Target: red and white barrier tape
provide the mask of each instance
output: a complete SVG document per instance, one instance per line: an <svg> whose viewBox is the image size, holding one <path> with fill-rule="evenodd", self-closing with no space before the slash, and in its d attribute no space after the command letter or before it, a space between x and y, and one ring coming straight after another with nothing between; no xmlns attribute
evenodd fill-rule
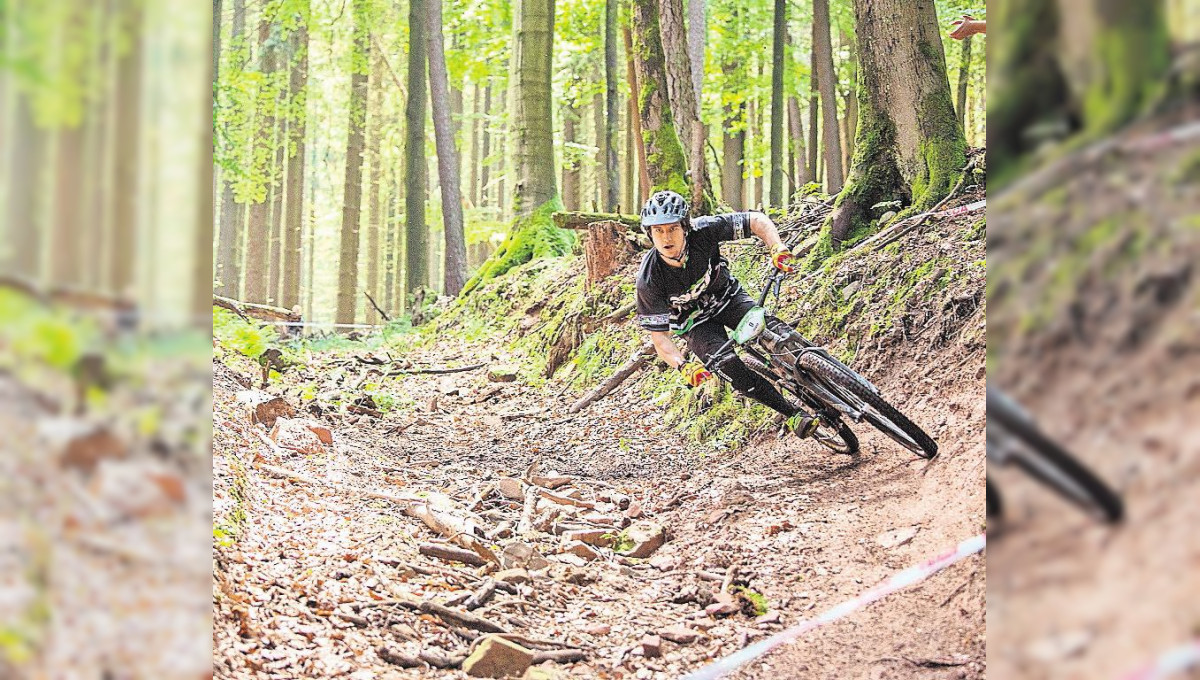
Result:
<svg viewBox="0 0 1200 680"><path fill-rule="evenodd" d="M1150 666L1128 675L1124 676L1123 680L1158 680L1168 678L1177 673L1194 668L1200 668L1200 639L1198 639L1170 650L1161 656Z"/></svg>
<svg viewBox="0 0 1200 680"><path fill-rule="evenodd" d="M985 207L987 203L986 198L966 205L933 214L937 217L951 217L972 212Z"/></svg>
<svg viewBox="0 0 1200 680"><path fill-rule="evenodd" d="M683 680L714 680L734 671L773 649L793 641L809 631L842 618L888 595L920 582L947 567L983 550L986 544L986 535L982 534L963 541L955 548L895 574L878 585L854 598L828 610L815 618L806 620L769 638L749 646L711 664L687 676Z"/></svg>

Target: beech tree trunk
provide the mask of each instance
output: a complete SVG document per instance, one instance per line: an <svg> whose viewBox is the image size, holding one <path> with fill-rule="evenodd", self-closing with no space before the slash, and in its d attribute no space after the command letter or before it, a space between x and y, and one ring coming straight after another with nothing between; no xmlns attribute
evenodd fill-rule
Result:
<svg viewBox="0 0 1200 680"><path fill-rule="evenodd" d="M336 318L337 323L350 324L355 322L358 299L358 263L362 194L362 170L365 141L365 122L369 91L368 67L370 55L369 30L365 0L354 0L354 51L350 93L341 233Z"/></svg>
<svg viewBox="0 0 1200 680"><path fill-rule="evenodd" d="M383 87L383 55L377 50L373 50L368 86L370 94L367 115L367 165L370 170L366 202L367 206L366 229L367 233L366 264L367 268L366 289L375 300L380 300L380 246L384 219L381 206L381 184L384 170L381 166ZM365 305L366 323L377 324L380 316L372 304Z"/></svg>
<svg viewBox="0 0 1200 680"><path fill-rule="evenodd" d="M678 142L683 154L683 176L686 190L678 192L692 199L692 213L696 215L710 214L713 210L711 183L707 174L707 165L703 161L704 132L699 119L699 108L692 77L684 19L683 0L658 0L659 13L655 23L659 58L663 60L662 81L654 80L639 76L639 80L648 91L652 82L665 87ZM648 147L648 154L654 153Z"/></svg>
<svg viewBox="0 0 1200 680"><path fill-rule="evenodd" d="M962 40L961 55L961 67L958 75L956 111L959 122L966 130L966 117L968 88L972 56L973 35Z"/></svg>
<svg viewBox="0 0 1200 680"><path fill-rule="evenodd" d="M459 158L455 140L456 130L451 120L446 102L448 95L452 102L456 98L447 92L449 85L442 35L442 0L427 0L429 7L428 17L430 89L434 123L444 230L443 275L443 290L446 295L457 296L465 283L467 271L464 226L461 195ZM457 90L457 109L462 109L461 90Z"/></svg>
<svg viewBox="0 0 1200 680"><path fill-rule="evenodd" d="M637 157L639 182L638 203L643 203L649 198L651 185L646 154L646 145L641 122L641 105L640 88L638 80L639 76L635 65L636 61L632 40L632 31L627 25L623 30L624 41L627 59L627 79L630 85L630 92L631 128L634 137Z"/></svg>
<svg viewBox="0 0 1200 680"><path fill-rule="evenodd" d="M303 2L300 8L301 13L300 24L291 35L292 63L289 88L292 96L292 116L288 127L291 150L291 155L288 162L285 219L284 271L281 301L283 307L290 309L300 303L301 277L301 262L303 255L304 205L306 158L306 150L308 54L309 39L308 28L310 9L308 2Z"/></svg>
<svg viewBox="0 0 1200 680"><path fill-rule="evenodd" d="M404 220L405 224L405 293L410 297L429 283L428 227L425 220L425 203L428 190L428 171L425 154L426 82L427 53L428 47L426 31L412 29L409 33L408 75L408 98L405 111L405 171L406 195ZM409 27L426 27L427 0L410 0L409 15Z"/></svg>
<svg viewBox="0 0 1200 680"><path fill-rule="evenodd" d="M831 194L839 192L843 185L843 177L836 97L836 73L833 62L830 28L829 0L813 0L813 51L816 62L821 103L822 131L822 140L826 164L826 191Z"/></svg>
<svg viewBox="0 0 1200 680"><path fill-rule="evenodd" d="M607 191L601 209L615 212L618 208L620 200L620 178L618 166L618 154L619 94L617 82L618 53L617 40L618 6L617 0L605 0L604 54L605 62L605 111L604 156Z"/></svg>
<svg viewBox="0 0 1200 680"><path fill-rule="evenodd" d="M769 204L779 208L783 203L784 167L783 128L784 94L783 89L784 77L787 16L787 0L774 0L772 82L771 99L770 146L770 163Z"/></svg>
<svg viewBox="0 0 1200 680"><path fill-rule="evenodd" d="M578 161L569 162L564 159L562 174L562 199L566 210L577 211L581 209L581 169ZM566 106L562 113L565 146L577 143L577 124L579 117L578 109L571 106Z"/></svg>
<svg viewBox="0 0 1200 680"><path fill-rule="evenodd" d="M873 223L872 205L896 199L909 206L907 213L929 209L955 186L965 163L965 141L954 112L937 18L932 0L855 0L860 66L858 142L851 175L831 217L831 245L836 248L842 241L869 232Z"/></svg>

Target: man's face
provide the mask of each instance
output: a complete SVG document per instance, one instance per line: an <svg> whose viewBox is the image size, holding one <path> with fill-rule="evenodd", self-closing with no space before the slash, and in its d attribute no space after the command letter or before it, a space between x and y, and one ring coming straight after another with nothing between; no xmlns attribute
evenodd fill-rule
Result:
<svg viewBox="0 0 1200 680"><path fill-rule="evenodd" d="M685 241L685 233L680 222L651 226L650 231L653 244L660 254L672 260L680 260L683 256Z"/></svg>

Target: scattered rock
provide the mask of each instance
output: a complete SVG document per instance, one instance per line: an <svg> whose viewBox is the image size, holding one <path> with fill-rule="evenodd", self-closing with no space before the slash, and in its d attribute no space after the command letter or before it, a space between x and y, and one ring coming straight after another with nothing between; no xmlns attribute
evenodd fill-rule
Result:
<svg viewBox="0 0 1200 680"><path fill-rule="evenodd" d="M756 618L754 623L761 625L771 625L780 623L780 615L778 611L771 611Z"/></svg>
<svg viewBox="0 0 1200 680"><path fill-rule="evenodd" d="M460 394L460 389L453 378L446 377L438 381L438 389L441 394L448 396Z"/></svg>
<svg viewBox="0 0 1200 680"><path fill-rule="evenodd" d="M522 680L558 680L565 677L551 667L539 666L530 666L522 677Z"/></svg>
<svg viewBox="0 0 1200 680"><path fill-rule="evenodd" d="M906 544L912 541L919 531L920 526L914 526L898 528L889 530L877 535L875 539L878 544L887 549L898 547Z"/></svg>
<svg viewBox="0 0 1200 680"><path fill-rule="evenodd" d="M662 652L662 640L659 636L653 635L645 635L640 642L640 647L642 655L646 658L657 658L661 656Z"/></svg>
<svg viewBox="0 0 1200 680"><path fill-rule="evenodd" d="M549 563L532 547L523 543L512 543L504 548L501 557L501 566L505 569L521 568L533 570L544 569Z"/></svg>
<svg viewBox="0 0 1200 680"><path fill-rule="evenodd" d="M590 512L581 516L581 519L592 524L599 524L609 526L616 526L620 524L620 520L606 515L602 513L594 512Z"/></svg>
<svg viewBox="0 0 1200 680"><path fill-rule="evenodd" d="M306 426L316 435L323 445L333 445L333 438L332 431L327 427L311 420L304 420Z"/></svg>
<svg viewBox="0 0 1200 680"><path fill-rule="evenodd" d="M640 558L647 558L666 542L665 529L660 523L644 522L636 522L622 532L622 538L633 542L633 547L621 553L625 557Z"/></svg>
<svg viewBox="0 0 1200 680"><path fill-rule="evenodd" d="M41 438L49 443L51 448L59 450L58 459L61 468L76 469L88 474L92 473L103 461L122 460L128 456L129 448L124 441L105 427L72 418L47 418L38 423L38 431Z"/></svg>
<svg viewBox="0 0 1200 680"><path fill-rule="evenodd" d="M681 624L676 624L658 631L658 636L666 640L680 644L690 644L696 641L699 637L700 633Z"/></svg>
<svg viewBox="0 0 1200 680"><path fill-rule="evenodd" d="M499 480L498 489L500 494L506 498L513 500L524 500L524 484L520 479L508 477L504 477Z"/></svg>
<svg viewBox="0 0 1200 680"><path fill-rule="evenodd" d="M566 582L577 585L588 585L596 582L600 579L592 570L571 568L569 566L563 574L563 578Z"/></svg>
<svg viewBox="0 0 1200 680"><path fill-rule="evenodd" d="M517 372L516 368L508 365L501 365L497 364L488 369L487 377L490 382L514 382L517 377Z"/></svg>
<svg viewBox="0 0 1200 680"><path fill-rule="evenodd" d="M97 468L90 485L90 492L101 502L98 508L110 522L130 518L142 519L153 516L173 513L184 499L183 482L172 471L146 460L104 460Z"/></svg>
<svg viewBox="0 0 1200 680"><path fill-rule="evenodd" d="M278 417L269 437L281 448L303 454L316 454L324 451L322 441L304 420L282 417Z"/></svg>
<svg viewBox="0 0 1200 680"><path fill-rule="evenodd" d="M633 499L629 504L625 510L624 514L627 518L635 520L641 518L644 513L641 502Z"/></svg>
<svg viewBox="0 0 1200 680"><path fill-rule="evenodd" d="M885 225L897 215L896 211L886 211L880 218L878 224L881 226Z"/></svg>
<svg viewBox="0 0 1200 680"><path fill-rule="evenodd" d="M577 556L587 561L592 561L601 557L600 553L588 544L578 541L573 541L565 546L562 552L565 554Z"/></svg>
<svg viewBox="0 0 1200 680"><path fill-rule="evenodd" d="M555 489L568 484L572 481L571 478L562 476L533 476L531 480L533 484L550 489Z"/></svg>
<svg viewBox="0 0 1200 680"><path fill-rule="evenodd" d="M651 566L661 571L671 571L677 569L679 565L679 558L667 555L655 555L649 562Z"/></svg>
<svg viewBox="0 0 1200 680"><path fill-rule="evenodd" d="M531 579L530 575L526 569L522 568L513 568L496 572L493 577L496 581L518 585L529 583Z"/></svg>
<svg viewBox="0 0 1200 680"><path fill-rule="evenodd" d="M535 653L515 643L494 635L487 635L473 653L463 662L462 669L469 675L475 677L501 678L522 675L530 666Z"/></svg>
<svg viewBox="0 0 1200 680"><path fill-rule="evenodd" d="M586 634L594 636L600 636L609 634L611 631L611 627L609 624L599 623L591 624L585 627L582 631Z"/></svg>
<svg viewBox="0 0 1200 680"><path fill-rule="evenodd" d="M861 283L856 280L851 282L841 289L841 298L843 301L847 300L855 294L861 288Z"/></svg>
<svg viewBox="0 0 1200 680"><path fill-rule="evenodd" d="M614 537L611 531L602 529L594 529L592 530L573 530L564 532L562 536L566 541L578 541L592 546L603 547L608 547L612 545Z"/></svg>

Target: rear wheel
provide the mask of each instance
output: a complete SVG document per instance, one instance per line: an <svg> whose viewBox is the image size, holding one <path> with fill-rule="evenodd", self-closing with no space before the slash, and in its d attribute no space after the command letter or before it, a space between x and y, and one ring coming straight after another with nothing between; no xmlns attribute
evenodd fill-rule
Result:
<svg viewBox="0 0 1200 680"><path fill-rule="evenodd" d="M837 453L848 455L854 455L859 452L860 446L857 437L847 424L839 417L831 418L822 415L820 425L812 437L817 442Z"/></svg>
<svg viewBox="0 0 1200 680"><path fill-rule="evenodd" d="M937 455L937 444L918 426L880 396L866 380L847 367L816 352L803 352L797 365L808 371L857 410L861 411L865 419L882 432L917 455L930 459Z"/></svg>

